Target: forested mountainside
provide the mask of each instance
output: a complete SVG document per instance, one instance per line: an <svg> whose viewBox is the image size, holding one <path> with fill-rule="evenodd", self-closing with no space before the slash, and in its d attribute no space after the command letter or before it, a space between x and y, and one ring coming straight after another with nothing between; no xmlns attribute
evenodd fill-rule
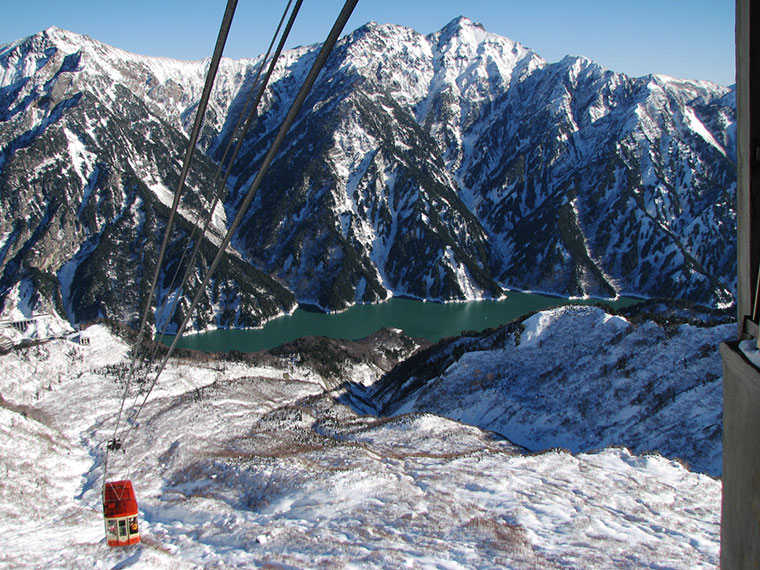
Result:
<svg viewBox="0 0 760 570"><path fill-rule="evenodd" d="M613 296L622 293L681 299L712 306L730 304L735 286L735 89L662 76L626 77L579 56L549 64L528 48L461 18L428 36L400 26L368 24L340 40L278 155L219 271L205 293L194 327L254 326L305 301L330 310L400 295L441 301L500 297L506 287L547 291L565 295ZM4 312L52 309L76 323L104 315L133 323L145 297L208 62L183 62L131 54L70 32L54 28L0 48L0 293ZM286 51L278 65L261 111L246 139L188 292L172 290L171 283L192 219L209 205L215 172L262 58L222 62L181 210L182 222L168 254L174 261L162 274L159 300L191 294L214 246L249 185L319 46Z"/></svg>

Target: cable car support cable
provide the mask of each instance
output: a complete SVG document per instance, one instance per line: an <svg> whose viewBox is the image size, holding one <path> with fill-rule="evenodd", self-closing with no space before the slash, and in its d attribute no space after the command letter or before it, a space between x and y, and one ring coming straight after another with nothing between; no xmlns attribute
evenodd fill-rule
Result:
<svg viewBox="0 0 760 570"><path fill-rule="evenodd" d="M160 273L160 269L166 250L171 230L191 161L193 156L210 95L237 4L237 0L228 0L227 5L213 54L207 74L202 96L197 110L194 124L185 156L182 169L175 193L162 244L142 318L135 347L139 346L143 337L147 321L147 317ZM113 442L116 446L118 441L116 435L129 389L137 357L139 351L135 348L122 400L115 425Z"/></svg>
<svg viewBox="0 0 760 570"><path fill-rule="evenodd" d="M178 289L182 290L186 283L198 253L202 240L211 224L214 212L231 173L232 168L240 150L245 137L256 115L256 111L267 86L299 10L303 0L297 1L285 30L274 55L270 61L268 72L259 86L258 81L263 65L259 69L243 111L248 107L254 93L258 91L254 104L250 109L237 140L236 146L227 166L224 177L217 187L215 195L205 219L200 238L195 244L194 249ZM168 323L175 311L179 295L176 295L171 309L164 326L159 335L159 342L161 342L166 333ZM217 170L215 178L215 185L221 170L222 166L236 137L231 137ZM279 33L280 28L292 2L291 0L287 5L275 34L270 45L270 50ZM236 132L245 116L241 114L235 129ZM157 345L150 363L155 360L158 347ZM173 290L176 281L173 280L169 290ZM179 266L174 276L178 276ZM185 259L183 254L180 264ZM190 241L192 242L195 235L194 233ZM184 253L189 249L189 245Z"/></svg>
<svg viewBox="0 0 760 570"><path fill-rule="evenodd" d="M124 391L115 424L113 439L107 442L104 460L102 493L107 543L111 546L122 546L140 541L137 519L137 504L130 480L107 481L109 451L121 449L131 431L184 331L201 296L245 215L268 169L283 143L286 136L358 1L347 0L284 120L259 170L223 239L212 262L155 374L142 402L135 412L122 438L117 438L119 428L145 329L149 312L177 210L209 98L236 6L238 0L229 0L208 72L202 98L197 111L193 129L179 182L176 190L161 249L143 314ZM198 251L230 172L283 46L302 1L298 0L263 83L246 122L206 220L200 239L196 242L194 251L183 278L180 290L184 287ZM155 350L148 369L157 357ZM176 298L168 322L176 307ZM240 116L245 114L246 103ZM266 56L260 68L266 63ZM241 124L239 119L235 129ZM219 169L214 181L218 179Z"/></svg>
<svg viewBox="0 0 760 570"><path fill-rule="evenodd" d="M199 240L203 239L213 218L213 214L225 187L242 141L249 129L250 121L241 129L247 111L259 84L261 74L267 62L275 42L279 34L293 0L289 0L265 54L253 80L246 100L221 158L218 163L211 187L212 191L206 198L211 204L202 229ZM194 223L192 233L183 251L171 281L168 291L174 291L183 264L191 245L196 239L196 232L199 228L199 224ZM162 341L167 332L168 324L176 310L176 300L180 297L175 295L175 301L169 311L165 325L159 332L158 343ZM261 96L260 94L247 116L253 117ZM187 269L178 288L181 292L187 279L189 269ZM166 309L167 301L165 297L162 305L155 310L158 315ZM233 143L238 140L235 152L228 162L227 160ZM226 162L228 167L221 182L219 182L223 167ZM266 82L259 91L261 95L266 86ZM273 59L276 60L279 56L279 50ZM192 260L187 266L192 268ZM155 360L155 351L151 361Z"/></svg>
<svg viewBox="0 0 760 570"><path fill-rule="evenodd" d="M157 382L186 327L188 322L234 234L242 221L269 167L273 161L295 119L334 46L338 39L358 0L346 0L345 4L333 26L280 128L261 166L244 199L240 204L235 218L227 231L215 257L197 291L176 333L172 343L163 358L156 372L153 380L141 404L122 438L123 443L126 439L135 424L134 420L138 417Z"/></svg>
<svg viewBox="0 0 760 570"><path fill-rule="evenodd" d="M118 430L133 375L138 353L137 348L142 341L149 311L157 283L160 269L167 246L171 228L178 207L184 184L194 152L205 112L209 101L210 95L237 4L237 0L228 0L225 12L218 35L214 51L207 74L202 96L199 103L191 136L185 156L181 173L175 192L171 211L168 219L164 238L155 269L152 284L147 299L140 326L124 391L114 427L114 434L106 449L106 457L104 465L104 486L105 484L108 451L121 448L121 444L117 437Z"/></svg>
<svg viewBox="0 0 760 570"><path fill-rule="evenodd" d="M147 380L148 372L156 359L171 320L175 312L181 295L178 293L183 290L190 275L203 240L212 221L214 212L225 188L233 166L246 135L256 115L256 111L290 32L303 0L297 0L296 4L278 45L276 52L270 61L268 71L261 83L259 81L261 73L293 1L289 0L281 18L266 55L259 68L240 116L216 172L214 183L216 190L213 201L208 210L200 236L195 242L194 248L171 306L160 331L151 356L145 367L145 372L142 379ZM173 291L183 262L191 244L194 240L198 226L194 225L192 234L185 248L172 280L169 291ZM229 161L224 177L217 186L222 166L236 137L235 132L242 130L237 137L237 144ZM135 411L139 398L138 392L130 409ZM245 112L257 91L256 98L246 117ZM163 306L156 310L158 314L165 309L167 302L165 298ZM124 437L114 438L123 443ZM134 421L136 416L127 419ZM245 121L240 130L244 117Z"/></svg>

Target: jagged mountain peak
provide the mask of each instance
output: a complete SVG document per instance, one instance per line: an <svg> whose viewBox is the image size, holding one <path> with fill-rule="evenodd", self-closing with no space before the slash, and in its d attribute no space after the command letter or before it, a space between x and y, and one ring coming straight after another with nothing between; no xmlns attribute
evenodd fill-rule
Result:
<svg viewBox="0 0 760 570"><path fill-rule="evenodd" d="M458 37L462 38L466 35L475 36L481 36L488 33L482 24L476 23L464 16L460 15L452 20L439 31L431 35L437 36L440 41L448 41L454 37Z"/></svg>
<svg viewBox="0 0 760 570"><path fill-rule="evenodd" d="M424 36L411 28L395 24L383 24L373 21L369 21L347 36L344 41L347 47L353 47L355 51L349 51L346 55L350 57L357 53L356 49L369 50L377 50L373 52L376 59L385 60L394 57L398 57L400 53L406 53L409 48L407 44L419 44L424 40Z"/></svg>
<svg viewBox="0 0 760 570"><path fill-rule="evenodd" d="M605 68L600 64L583 55L566 55L556 64L559 66L567 69L576 76L584 72L588 72L600 75L610 70Z"/></svg>
<svg viewBox="0 0 760 570"><path fill-rule="evenodd" d="M103 101L117 102L121 97L118 86L123 86L137 96L144 98L154 112L161 115L175 126L187 132L193 120L192 110L199 100L209 60L185 61L165 57L149 56L132 53L96 40L90 37L53 26L8 46L6 50L0 52L0 77L3 85L15 84L23 87L16 95L16 100L33 91L40 93L53 87L52 79L56 80L58 94L63 95L63 83L57 80L66 76L65 91L71 95L88 93ZM214 111L208 116L217 129L223 122L232 98L259 62L259 58L237 60L223 59L215 82L215 95L210 103ZM302 56L305 48L297 48L287 53L291 60ZM281 65L288 66L288 57L283 57Z"/></svg>
<svg viewBox="0 0 760 570"><path fill-rule="evenodd" d="M30 36L11 42L0 47L0 64L4 67L16 62L21 58L31 54L35 54L49 57L54 51L59 49L65 45L69 52L74 45L83 43L79 38L75 38L63 29L52 26L44 30Z"/></svg>
<svg viewBox="0 0 760 570"><path fill-rule="evenodd" d="M458 58L469 57L483 53L486 46L498 46L500 52L505 53L511 52L515 58L520 59L526 56L536 56L534 52L520 43L509 38L487 31L483 25L473 21L461 15L450 22L440 30L432 33L427 36L432 44L442 53L448 52L453 50Z"/></svg>
<svg viewBox="0 0 760 570"><path fill-rule="evenodd" d="M36 47L44 46L47 47L53 46L60 47L82 44L86 41L96 41L89 37L53 25L37 33L12 43Z"/></svg>
<svg viewBox="0 0 760 570"><path fill-rule="evenodd" d="M721 98L732 91L730 87L723 86L710 81L686 79L677 78L662 74L650 74L643 78L651 87L649 88L658 87L665 91L685 104L699 104L697 105L709 104L713 101Z"/></svg>
<svg viewBox="0 0 760 570"><path fill-rule="evenodd" d="M390 36L405 31L413 31L412 29L402 25L386 23L380 23L374 20L370 20L346 36L351 40L374 34L386 36Z"/></svg>
<svg viewBox="0 0 760 570"><path fill-rule="evenodd" d="M71 42L80 43L84 41L95 41L90 36L67 30L54 25L47 28L38 34L42 37L48 38L50 41L57 42Z"/></svg>
<svg viewBox="0 0 760 570"><path fill-rule="evenodd" d="M511 39L488 32L480 24L476 24L463 16L454 20L441 30L428 36L434 53L434 63L436 75L433 86L439 90L453 89L460 92L464 99L476 104L485 98L492 99L496 92L506 90L514 79L519 81L536 69L541 67L546 63L536 53Z"/></svg>
<svg viewBox="0 0 760 570"><path fill-rule="evenodd" d="M573 295L636 294L683 297L706 303L727 303L734 277L729 263L734 215L730 205L735 173L730 159L736 134L731 90L705 83L658 77L630 79L577 55L549 65L533 51L461 17L428 36L402 26L369 22L339 42L292 131L287 148L274 162L235 244L243 260L279 279L298 300L337 310L356 302L374 302L395 294L441 300L499 297L504 288L534 289ZM135 55L64 30L52 28L0 50L0 211L8 213L0 223L0 299L22 290L19 266L34 268L26 275L49 292L59 287L64 305L84 307L75 297L105 292L99 265L123 245L142 241L140 215L159 215L176 180L176 158L192 122L205 75L205 64ZM253 177L319 46L313 45L285 52L232 172L229 197L214 223L221 230ZM222 61L199 144L200 159L218 158L242 109L258 60ZM204 204L196 194L213 174L208 160L191 180L191 200ZM59 232L58 202L70 208L60 234L72 231L67 249L48 237ZM206 315L225 313L231 300L212 294ZM33 206L17 224L21 193ZM234 325L243 314L236 309L217 322ZM225 286L230 292L243 274L235 268ZM59 202L39 200L48 189ZM75 277L81 266L89 281ZM211 317L193 326L209 327ZM74 308L69 316L91 313ZM113 295L107 302L127 304Z"/></svg>

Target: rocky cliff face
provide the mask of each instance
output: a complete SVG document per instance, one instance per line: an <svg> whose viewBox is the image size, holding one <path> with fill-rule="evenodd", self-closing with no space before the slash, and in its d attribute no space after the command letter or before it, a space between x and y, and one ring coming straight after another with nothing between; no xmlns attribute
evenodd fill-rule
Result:
<svg viewBox="0 0 760 570"><path fill-rule="evenodd" d="M368 24L343 39L335 49L263 184L215 280L206 293L195 327L254 325L293 306L296 300L335 310L357 302L376 302L394 294L439 300L498 297L507 286L569 295L611 295L626 293L687 299L710 305L731 303L735 279L734 90L713 84L654 76L631 78L611 72L584 58L569 58L550 65L533 52L462 18L428 37L402 27ZM187 63L126 53L81 36L53 28L0 49L0 291L6 311L50 306L77 322L102 315L132 322L145 295L205 73L206 62ZM219 159L236 123L259 60L223 61L182 206L182 221L170 255L177 265L192 219L207 208ZM317 51L313 46L287 52L279 63L261 110L245 140L222 207L215 214L214 233L220 235L255 174ZM172 264L164 272L159 299L188 294L171 289ZM195 271L196 284L218 237L211 235Z"/></svg>
<svg viewBox="0 0 760 570"><path fill-rule="evenodd" d="M104 316L134 323L143 307L155 264L187 140L183 130L198 96L196 86L203 81L203 66L140 58L61 30L52 29L5 48L0 55L3 72L0 135L0 208L3 214L0 224L0 280L6 311L55 310L77 323ZM267 318L292 308L296 300L287 290L230 252L204 297L195 326L254 326ZM171 261L161 275L159 302L178 294L170 285L191 230L189 222L207 207L216 165L201 153L190 172L179 226L168 254ZM199 275L213 255L214 235L207 239L183 302L198 287ZM224 229L224 212L220 212L214 234Z"/></svg>
<svg viewBox="0 0 760 570"><path fill-rule="evenodd" d="M325 306L375 299L379 288L425 298L451 299L493 295L501 286L550 291L563 294L613 296L620 293L686 298L709 305L732 302L735 218L731 207L734 188L733 91L716 85L653 76L635 79L608 71L581 57L548 64L528 49L461 19L427 38L399 27L368 25L347 38L318 86L309 112L295 131L289 156L309 168L295 169L284 160L279 169L287 179L264 190L260 210L280 204L286 212L266 228L252 211L251 236L238 242L244 252L284 251L260 260L295 284L300 296L318 295ZM344 284L346 274L354 289L327 292L321 284L325 275ZM311 229L303 240L303 223L290 225L298 240L275 227L283 220L307 220ZM285 187L302 189L298 200L278 190ZM308 273L321 262L324 267L315 279Z"/></svg>

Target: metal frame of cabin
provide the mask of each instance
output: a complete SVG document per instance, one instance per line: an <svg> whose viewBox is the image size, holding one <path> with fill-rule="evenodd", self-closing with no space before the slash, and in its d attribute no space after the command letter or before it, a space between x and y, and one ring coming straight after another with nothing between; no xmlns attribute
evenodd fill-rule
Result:
<svg viewBox="0 0 760 570"><path fill-rule="evenodd" d="M749 0L736 0L737 153L737 286L738 339L720 344L723 363L723 485L721 524L721 570L757 570L760 566L760 370L751 364L738 347L740 339L759 338L757 316L753 319L760 265L760 3Z"/></svg>

